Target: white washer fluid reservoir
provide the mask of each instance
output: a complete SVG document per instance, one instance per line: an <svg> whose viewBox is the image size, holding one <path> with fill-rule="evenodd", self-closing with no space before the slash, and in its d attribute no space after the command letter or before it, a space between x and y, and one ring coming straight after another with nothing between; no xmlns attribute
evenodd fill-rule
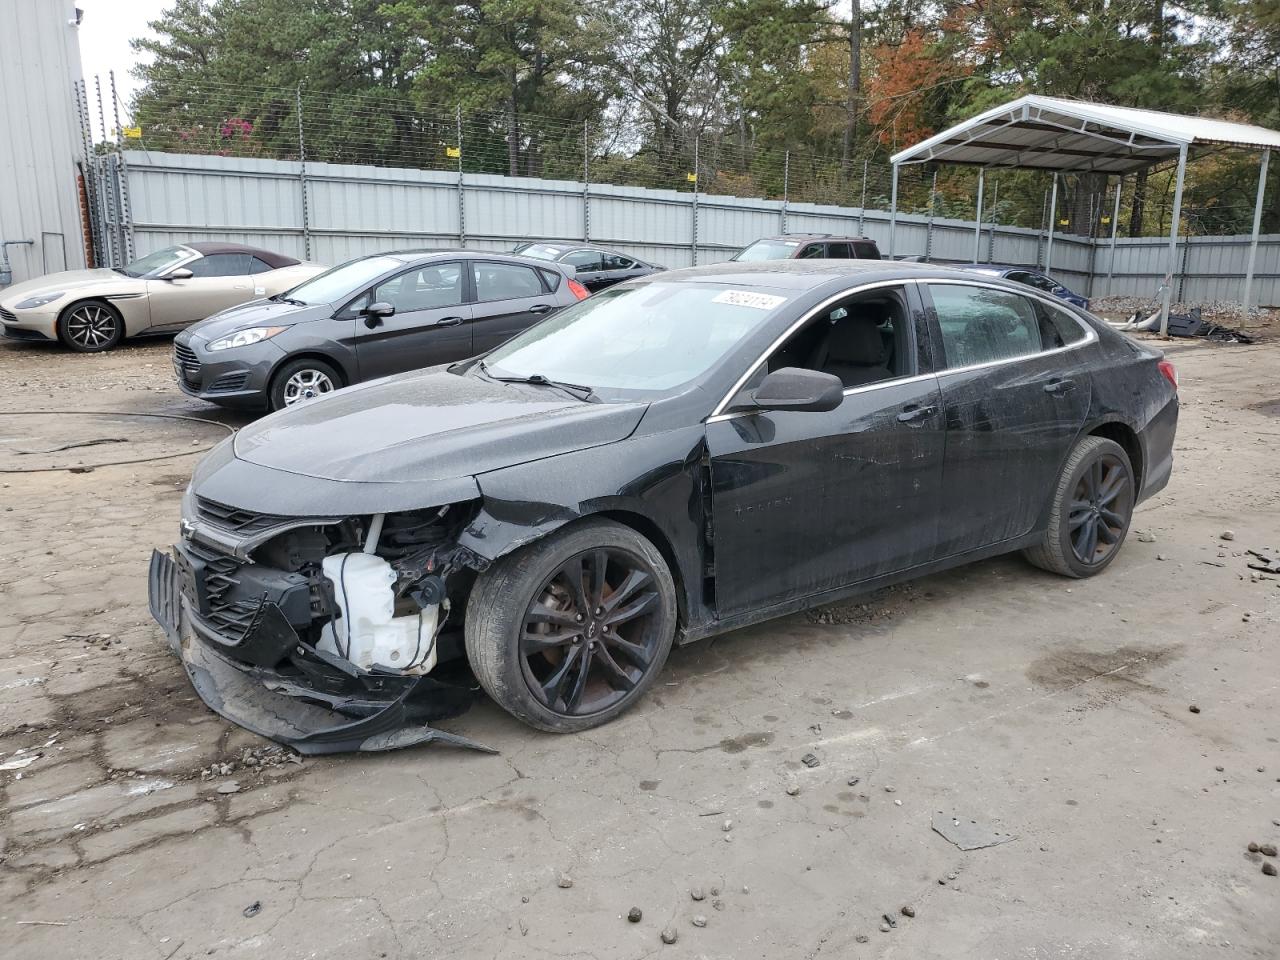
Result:
<svg viewBox="0 0 1280 960"><path fill-rule="evenodd" d="M323 574L332 582L337 603L343 614L323 627L318 648L346 659L364 669L378 666L421 674L429 672L436 663L435 636L439 613L438 604L424 608L419 613L394 616L395 599L393 588L396 576L390 564L382 558L368 553L354 552L326 557L322 562Z"/></svg>

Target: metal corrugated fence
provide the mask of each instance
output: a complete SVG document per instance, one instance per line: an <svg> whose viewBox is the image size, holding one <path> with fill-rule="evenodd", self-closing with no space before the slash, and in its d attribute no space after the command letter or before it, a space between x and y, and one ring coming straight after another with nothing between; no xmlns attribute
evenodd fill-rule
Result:
<svg viewBox="0 0 1280 960"><path fill-rule="evenodd" d="M810 232L870 236L887 252L890 218L886 211L545 179L393 168L257 159L133 151L126 154L136 253L195 239L219 239L254 244L329 264L387 249L440 246L503 250L530 238L586 240L672 267L720 261L761 235ZM1119 239L1112 271L1110 241L1055 235L1051 271L1069 286L1094 297L1112 293L1154 297L1163 275L1167 241L1160 238ZM1180 245L1176 300L1239 299L1249 238L1199 237ZM974 223L900 213L897 220L896 253L926 255L936 261L969 262L975 259ZM1047 250L1044 232L986 224L977 245L979 261L1043 265ZM1257 276L1258 302L1280 303L1280 237L1268 236L1260 245Z"/></svg>

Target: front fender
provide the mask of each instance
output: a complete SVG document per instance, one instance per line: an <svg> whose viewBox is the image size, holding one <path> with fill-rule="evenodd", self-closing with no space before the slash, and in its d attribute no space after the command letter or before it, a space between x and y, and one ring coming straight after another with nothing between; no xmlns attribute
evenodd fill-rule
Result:
<svg viewBox="0 0 1280 960"><path fill-rule="evenodd" d="M494 561L582 517L609 513L640 528L667 557L682 592L682 606L692 619L700 619L704 607L701 590L704 556L702 532L706 524L702 467L704 435L701 425L623 441L485 473L477 477L481 498L480 510L458 539L460 545L488 560Z"/></svg>

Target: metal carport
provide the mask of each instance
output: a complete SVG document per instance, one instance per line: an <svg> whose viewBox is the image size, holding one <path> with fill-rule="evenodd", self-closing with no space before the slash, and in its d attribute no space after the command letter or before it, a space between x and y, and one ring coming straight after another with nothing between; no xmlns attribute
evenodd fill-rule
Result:
<svg viewBox="0 0 1280 960"><path fill-rule="evenodd" d="M1245 312L1251 308L1253 281L1270 149L1280 147L1280 132L1241 123L1033 95L1028 95L987 111L893 155L889 255L893 257L897 215L898 175L902 164L947 163L978 166L977 237L981 236L984 175L987 168L1039 169L1053 172L1045 269L1050 269L1059 175L1065 173L1126 174L1177 157L1177 172L1162 298L1160 332L1166 336L1187 160L1196 152L1216 147L1234 147L1261 151L1261 164L1243 300ZM1112 219L1112 241L1116 235L1116 216Z"/></svg>

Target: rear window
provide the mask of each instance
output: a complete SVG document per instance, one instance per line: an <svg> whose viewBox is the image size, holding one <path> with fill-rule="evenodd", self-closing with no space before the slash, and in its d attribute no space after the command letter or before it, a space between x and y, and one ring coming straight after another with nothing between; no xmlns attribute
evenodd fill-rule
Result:
<svg viewBox="0 0 1280 960"><path fill-rule="evenodd" d="M757 261L781 259L788 259L794 256L801 242L793 240L759 240L747 247L733 258L738 261Z"/></svg>

